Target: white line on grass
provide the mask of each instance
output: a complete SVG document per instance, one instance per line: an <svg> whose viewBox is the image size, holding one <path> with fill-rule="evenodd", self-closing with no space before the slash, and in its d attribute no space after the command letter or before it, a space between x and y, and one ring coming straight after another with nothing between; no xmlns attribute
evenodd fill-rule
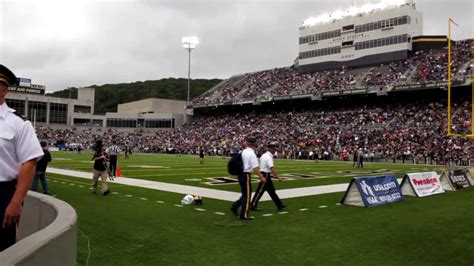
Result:
<svg viewBox="0 0 474 266"><path fill-rule="evenodd" d="M174 206L179 207L183 207L183 205L178 204L174 204Z"/></svg>
<svg viewBox="0 0 474 266"><path fill-rule="evenodd" d="M278 213L282 215L283 214L287 214L289 212L286 211L282 211L284 212L280 212Z"/></svg>
<svg viewBox="0 0 474 266"><path fill-rule="evenodd" d="M207 210L200 208L199 208L195 208L196 211L201 211L202 212Z"/></svg>
<svg viewBox="0 0 474 266"><path fill-rule="evenodd" d="M158 203L163 204L165 202L163 201L155 201Z"/></svg>
<svg viewBox="0 0 474 266"><path fill-rule="evenodd" d="M124 196L128 197L133 197L133 195L132 195L131 195L128 194Z"/></svg>
<svg viewBox="0 0 474 266"><path fill-rule="evenodd" d="M318 207L320 208L327 208L329 206L325 205L321 205L321 206Z"/></svg>
<svg viewBox="0 0 474 266"><path fill-rule="evenodd" d="M87 241L88 255L86 261L86 266L90 265L89 264L89 261L91 253L90 244L90 239L79 229L78 229L80 233L84 236L84 239L85 237Z"/></svg>
<svg viewBox="0 0 474 266"><path fill-rule="evenodd" d="M334 205L340 206L341 204L342 203L337 203Z"/></svg>
<svg viewBox="0 0 474 266"><path fill-rule="evenodd" d="M299 211L308 211L310 209L306 208L301 208L303 209L299 209Z"/></svg>
<svg viewBox="0 0 474 266"><path fill-rule="evenodd" d="M76 184L71 183L68 185L73 186Z"/></svg>
<svg viewBox="0 0 474 266"><path fill-rule="evenodd" d="M264 214L261 216L266 217L273 216L273 214L271 213L266 213L268 214Z"/></svg>
<svg viewBox="0 0 474 266"><path fill-rule="evenodd" d="M85 186L81 185L79 187L83 188Z"/></svg>
<svg viewBox="0 0 474 266"><path fill-rule="evenodd" d="M222 216L227 214L220 212L214 212L214 214L218 215L222 215Z"/></svg>
<svg viewBox="0 0 474 266"><path fill-rule="evenodd" d="M67 184L65 182L61 182L61 184Z"/></svg>
<svg viewBox="0 0 474 266"><path fill-rule="evenodd" d="M139 198L142 200L148 200L148 198Z"/></svg>
<svg viewBox="0 0 474 266"><path fill-rule="evenodd" d="M116 195L120 193L116 192L112 192L112 194L115 194Z"/></svg>

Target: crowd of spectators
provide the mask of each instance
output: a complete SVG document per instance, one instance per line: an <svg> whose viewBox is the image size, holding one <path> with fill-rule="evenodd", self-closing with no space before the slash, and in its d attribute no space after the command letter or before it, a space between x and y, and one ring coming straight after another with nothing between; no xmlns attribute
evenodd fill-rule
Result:
<svg viewBox="0 0 474 266"><path fill-rule="evenodd" d="M447 48L417 51L406 60L393 62L375 67L361 69L360 75L353 74L352 70L345 67L330 70L306 73L299 73L295 67L278 68L246 74L239 83L227 82L212 92L208 91L195 100L193 104L211 104L240 101L253 101L259 99L267 99L271 97L316 94L323 92L351 90L358 88L386 87L400 85L447 81ZM471 52L471 40L458 41L452 45L452 56L451 61L452 77L456 79L461 78L470 71Z"/></svg>
<svg viewBox="0 0 474 266"><path fill-rule="evenodd" d="M290 111L261 111L257 112L198 115L189 123L183 126L169 131L139 130L132 132L126 132L115 129L54 129L43 127L37 127L38 138L49 140L52 144L63 143L69 147L74 147L80 144L86 149L91 149L95 139L99 138L109 143L113 137L122 148L129 147L135 151L167 153L194 154L203 149L210 155L229 155L241 149L245 139L250 134L257 135L261 144L271 141L280 143L280 155L287 158L304 158L347 159L343 156L361 148L366 156L384 160L410 160L416 162L439 163L451 162L464 165L474 157L474 139L460 137L456 138L447 137L445 101L425 100L417 100L410 103L403 102L397 103L331 107L325 106L306 110ZM453 112L453 133L470 133L471 121L470 100L454 103Z"/></svg>

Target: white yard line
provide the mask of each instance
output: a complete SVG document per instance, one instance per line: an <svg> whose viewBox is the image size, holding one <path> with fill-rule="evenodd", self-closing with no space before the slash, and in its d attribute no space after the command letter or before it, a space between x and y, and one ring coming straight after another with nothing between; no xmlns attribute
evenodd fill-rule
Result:
<svg viewBox="0 0 474 266"><path fill-rule="evenodd" d="M235 201L240 197L240 193L200 187L176 184L123 177L117 177L112 183L140 187L157 190L184 194L199 195L203 197L227 201ZM332 185L316 186L309 187L286 189L277 190L279 197L283 199L301 197L338 192L342 192L346 190L349 184L336 184ZM92 172L85 172L61 169L49 167L47 170L48 173L52 173L88 179L92 178ZM265 195L260 200L264 201L272 200L266 192ZM127 195L126 196L131 197L131 195Z"/></svg>

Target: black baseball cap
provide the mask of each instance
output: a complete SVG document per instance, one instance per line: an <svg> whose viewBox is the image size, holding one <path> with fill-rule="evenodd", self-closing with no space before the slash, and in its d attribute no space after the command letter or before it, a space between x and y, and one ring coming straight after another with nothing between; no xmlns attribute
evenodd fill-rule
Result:
<svg viewBox="0 0 474 266"><path fill-rule="evenodd" d="M13 72L3 65L0 64L0 82L2 82L9 86L17 85L17 78Z"/></svg>

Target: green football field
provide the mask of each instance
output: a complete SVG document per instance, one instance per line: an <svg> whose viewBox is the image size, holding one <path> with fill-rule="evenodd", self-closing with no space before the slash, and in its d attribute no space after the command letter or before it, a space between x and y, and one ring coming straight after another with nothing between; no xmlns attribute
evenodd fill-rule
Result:
<svg viewBox="0 0 474 266"><path fill-rule="evenodd" d="M112 193L107 196L90 194L90 180L51 174L47 174L51 191L54 196L67 202L76 209L78 216L78 265L91 265L405 265L474 265L474 189L468 189L425 198L406 197L403 201L382 207L366 208L338 205L344 193L336 193L283 200L289 207L283 212L278 212L271 201L261 202L261 212L250 212L256 219L248 222L239 221L229 212L230 202L205 198L202 206L179 206L180 201L184 195L109 183ZM238 184L211 185L206 183L210 177L226 177L226 159L206 157L205 165L200 165L197 157L167 155L135 154L129 159L119 161L123 176L234 191L240 190ZM374 175L391 172L400 177L405 173L433 170L442 171L440 167L374 163L367 164L363 171L352 167L353 163L275 160L279 172L295 179L275 183L278 189L349 182L352 176ZM51 167L88 171L92 169L91 154L53 152Z"/></svg>

